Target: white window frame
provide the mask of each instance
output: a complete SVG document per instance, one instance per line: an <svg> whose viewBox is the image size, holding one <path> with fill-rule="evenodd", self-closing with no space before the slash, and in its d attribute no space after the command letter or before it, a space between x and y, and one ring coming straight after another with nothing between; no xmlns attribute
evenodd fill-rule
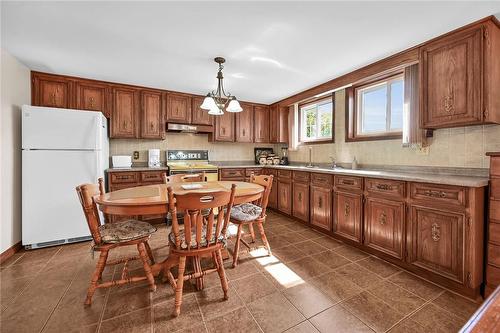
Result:
<svg viewBox="0 0 500 333"><path fill-rule="evenodd" d="M300 143L309 143L327 141L332 141L334 137L334 102L332 96L327 98L310 103L299 106L300 126ZM316 132L317 134L321 132L321 127L318 108L321 105L328 104L332 104L331 113L332 111L332 121L331 136L327 137L306 138L306 119L305 115L308 110L316 108L316 120L317 118L316 127Z"/></svg>
<svg viewBox="0 0 500 333"><path fill-rule="evenodd" d="M356 127L356 137L365 137L389 135L402 133L402 129L391 129L391 113L392 109L391 104L392 100L391 95L391 85L393 82L403 80L403 95L404 93L404 74L398 74L398 75L390 77L384 80L378 81L355 90L356 106L356 118L357 122ZM386 86L387 90L386 100L387 98L386 107L386 129L383 131L378 131L362 132L362 127L364 114L362 109L363 103L363 93L373 91L378 89L382 86Z"/></svg>

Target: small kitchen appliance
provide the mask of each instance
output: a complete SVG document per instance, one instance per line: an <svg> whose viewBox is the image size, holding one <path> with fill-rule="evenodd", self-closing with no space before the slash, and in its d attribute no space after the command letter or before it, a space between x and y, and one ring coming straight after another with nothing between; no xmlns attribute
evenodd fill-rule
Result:
<svg viewBox="0 0 500 333"><path fill-rule="evenodd" d="M131 156L125 155L115 155L113 156L112 157L112 164L113 168L131 168L132 164L132 160Z"/></svg>
<svg viewBox="0 0 500 333"><path fill-rule="evenodd" d="M148 166L151 168L158 168L161 166L160 157L160 149L149 149L148 152Z"/></svg>
<svg viewBox="0 0 500 333"><path fill-rule="evenodd" d="M218 181L218 167L209 163L208 150L166 150L166 157L169 175L205 172L207 181Z"/></svg>
<svg viewBox="0 0 500 333"><path fill-rule="evenodd" d="M288 147L283 147L282 149L281 147L282 155L279 165L287 165L289 164L288 155Z"/></svg>

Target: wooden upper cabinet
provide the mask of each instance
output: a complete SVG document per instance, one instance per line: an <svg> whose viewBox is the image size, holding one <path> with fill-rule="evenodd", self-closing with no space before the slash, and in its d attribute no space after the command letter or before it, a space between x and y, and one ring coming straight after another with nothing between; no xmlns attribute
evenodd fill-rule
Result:
<svg viewBox="0 0 500 333"><path fill-rule="evenodd" d="M166 121L168 122L186 124L191 124L191 96L189 95L171 93L167 93L167 102Z"/></svg>
<svg viewBox="0 0 500 333"><path fill-rule="evenodd" d="M265 143L269 142L269 108L262 106L254 106L254 142L260 142Z"/></svg>
<svg viewBox="0 0 500 333"><path fill-rule="evenodd" d="M358 194L343 192L335 192L334 196L335 208L334 228L333 232L338 235L356 242L361 242L362 238L361 222L361 206L362 196Z"/></svg>
<svg viewBox="0 0 500 333"><path fill-rule="evenodd" d="M269 119L270 143L288 143L288 107L280 107L277 103L269 107Z"/></svg>
<svg viewBox="0 0 500 333"><path fill-rule="evenodd" d="M234 124L235 122L235 118L234 113L224 112L224 114L219 116L215 116L215 127L214 132L215 130L214 139L215 141L232 142L235 140L235 128Z"/></svg>
<svg viewBox="0 0 500 333"><path fill-rule="evenodd" d="M403 202L367 197L364 209L364 244L369 247L398 259L403 259L403 248L404 206Z"/></svg>
<svg viewBox="0 0 500 333"><path fill-rule="evenodd" d="M457 282L462 283L465 281L464 270L465 262L464 252L465 230L464 226L465 222L465 216L457 213L437 210L436 209L417 206L411 207L411 217L409 226L410 232L411 251L409 260L411 264L440 275Z"/></svg>
<svg viewBox="0 0 500 333"><path fill-rule="evenodd" d="M61 108L73 108L72 94L73 82L72 82L64 77L32 72L32 104L35 106L39 106Z"/></svg>
<svg viewBox="0 0 500 333"><path fill-rule="evenodd" d="M137 138L137 99L138 91L135 89L131 89L127 87L115 87L112 92L113 100L113 105L111 117L111 138Z"/></svg>
<svg viewBox="0 0 500 333"><path fill-rule="evenodd" d="M200 105L201 106L204 100L204 97L198 97L198 96L192 98L192 117L191 122L192 124L201 125L212 125L213 123L213 118L212 116L208 114L208 110L201 109Z"/></svg>
<svg viewBox="0 0 500 333"><path fill-rule="evenodd" d="M241 108L242 106L243 111L235 113L235 122L236 126L235 128L236 142L253 142L253 127L254 113L252 105L241 103Z"/></svg>
<svg viewBox="0 0 500 333"><path fill-rule="evenodd" d="M108 118L110 117L109 98L109 86L105 84L96 83L88 81L76 81L76 108L80 110L96 111L100 111Z"/></svg>
<svg viewBox="0 0 500 333"><path fill-rule="evenodd" d="M332 190L327 187L311 185L310 190L310 222L311 224L322 228L330 232L332 228Z"/></svg>
<svg viewBox="0 0 500 333"><path fill-rule="evenodd" d="M161 92L148 91L141 91L141 137L144 138L163 139L165 136L165 124L163 114L163 100Z"/></svg>

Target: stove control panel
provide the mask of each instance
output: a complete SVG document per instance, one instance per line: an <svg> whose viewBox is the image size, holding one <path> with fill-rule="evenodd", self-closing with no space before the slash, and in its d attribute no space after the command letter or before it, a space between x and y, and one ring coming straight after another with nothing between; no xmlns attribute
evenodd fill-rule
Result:
<svg viewBox="0 0 500 333"><path fill-rule="evenodd" d="M208 161L208 150L167 150L166 153L166 157L167 161L182 161L199 160Z"/></svg>

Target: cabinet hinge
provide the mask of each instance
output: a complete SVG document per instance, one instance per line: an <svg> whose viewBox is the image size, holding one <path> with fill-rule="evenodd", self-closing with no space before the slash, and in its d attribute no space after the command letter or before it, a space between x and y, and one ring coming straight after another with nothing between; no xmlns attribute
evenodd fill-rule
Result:
<svg viewBox="0 0 500 333"><path fill-rule="evenodd" d="M468 287L472 287L472 276L470 272L468 272L467 275L467 283Z"/></svg>

